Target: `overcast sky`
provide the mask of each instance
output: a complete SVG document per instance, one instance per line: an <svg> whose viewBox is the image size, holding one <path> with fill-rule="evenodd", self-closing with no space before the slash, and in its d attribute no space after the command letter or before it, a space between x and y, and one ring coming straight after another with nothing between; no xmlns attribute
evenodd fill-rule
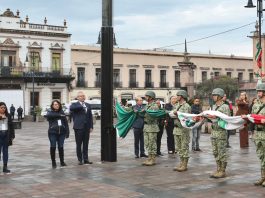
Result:
<svg viewBox="0 0 265 198"><path fill-rule="evenodd" d="M246 9L247 0L144 0L113 0L113 25L118 47L122 48L145 49L151 49L181 43L183 43L186 37L187 42L242 26L257 21L256 9ZM72 44L84 44L95 45L101 26L101 10L102 0L1 0L0 7L1 14L8 8L15 12L18 9L23 20L27 14L31 23L43 23L44 17L47 17L48 23L52 25L63 25L63 20L66 19L68 23L68 30L72 35ZM206 53L219 54L252 56L252 40L248 37L254 29L255 23L231 32L196 42L188 43L188 51L192 53ZM167 47L179 52L183 52L185 46L181 45Z"/></svg>

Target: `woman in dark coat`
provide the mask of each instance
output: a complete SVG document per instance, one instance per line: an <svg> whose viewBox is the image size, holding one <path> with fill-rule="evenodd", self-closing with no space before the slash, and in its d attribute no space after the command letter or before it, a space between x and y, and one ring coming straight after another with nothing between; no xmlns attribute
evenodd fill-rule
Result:
<svg viewBox="0 0 265 198"><path fill-rule="evenodd" d="M66 166L66 164L64 161L64 142L65 138L69 138L69 128L67 120L65 115L62 109L62 105L61 104L58 100L54 100L51 105L51 111L49 111L45 117L46 117L49 123L48 135L50 142L50 153L52 164L52 168L56 168L57 166L55 158L56 145L57 143L59 154L61 168L62 167Z"/></svg>
<svg viewBox="0 0 265 198"><path fill-rule="evenodd" d="M12 123L11 115L9 114L5 103L4 102L0 102L0 157L2 152L3 154L3 158L2 156L3 162L3 172L6 173L10 173L11 171L7 168L8 158L8 147L13 144L12 143L13 139L15 138L15 134L14 129Z"/></svg>
<svg viewBox="0 0 265 198"><path fill-rule="evenodd" d="M249 113L249 102L247 97L246 92L241 92L239 99L236 102L238 109L235 116L246 115ZM247 124L245 124L243 129L240 130L240 147L247 147L249 146L248 137L248 129Z"/></svg>

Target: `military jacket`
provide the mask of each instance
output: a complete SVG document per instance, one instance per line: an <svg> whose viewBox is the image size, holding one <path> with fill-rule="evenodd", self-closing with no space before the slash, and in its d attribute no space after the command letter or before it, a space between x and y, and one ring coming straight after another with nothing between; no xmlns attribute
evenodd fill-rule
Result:
<svg viewBox="0 0 265 198"><path fill-rule="evenodd" d="M186 102L185 102L181 104L179 103L175 103L177 104L173 107L173 111L175 112L177 111L185 113L191 113L191 109L190 105ZM177 135L181 135L182 133L186 133L190 131L190 129L184 128L181 124L179 120L180 119L175 119L174 122L175 127L174 128L173 134Z"/></svg>
<svg viewBox="0 0 265 198"><path fill-rule="evenodd" d="M227 139L227 134L226 130L222 128L219 126L218 125L217 120L215 121L213 121L212 126L212 130L213 128L211 135L212 138L221 139ZM224 103L221 103L218 107L215 103L215 106L214 104L212 110L215 110L227 115L230 116L230 110L228 105L223 102Z"/></svg>
<svg viewBox="0 0 265 198"><path fill-rule="evenodd" d="M158 133L159 131L158 123L158 119L150 116L148 113L145 113L144 122L144 127L143 131L146 132L153 132ZM159 109L158 105L154 102L151 103L146 105L145 110L159 110Z"/></svg>
<svg viewBox="0 0 265 198"><path fill-rule="evenodd" d="M256 125L255 128L255 139L258 140L265 140L265 127L264 125L254 124ZM253 105L252 110L252 114L257 114L257 113L262 106L265 105L265 103L261 103L263 102L259 100ZM261 109L258 115L265 115L265 107Z"/></svg>

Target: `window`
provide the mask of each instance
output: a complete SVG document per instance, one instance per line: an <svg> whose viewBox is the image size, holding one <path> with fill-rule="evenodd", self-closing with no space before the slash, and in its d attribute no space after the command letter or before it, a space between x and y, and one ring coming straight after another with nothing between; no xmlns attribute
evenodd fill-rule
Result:
<svg viewBox="0 0 265 198"><path fill-rule="evenodd" d="M61 92L52 92L52 100L57 100L61 101Z"/></svg>
<svg viewBox="0 0 265 198"><path fill-rule="evenodd" d="M253 73L249 73L249 82L254 82L254 78Z"/></svg>
<svg viewBox="0 0 265 198"><path fill-rule="evenodd" d="M175 88L180 88L181 87L180 78L180 71L176 70L175 73Z"/></svg>
<svg viewBox="0 0 265 198"><path fill-rule="evenodd" d="M95 87L100 87L101 83L101 68L96 68L95 73L96 76Z"/></svg>
<svg viewBox="0 0 265 198"><path fill-rule="evenodd" d="M2 50L1 53L1 66L5 66L12 67L16 66L16 51Z"/></svg>
<svg viewBox="0 0 265 198"><path fill-rule="evenodd" d="M113 79L113 81L116 82L120 82L120 69L114 69L113 76L114 74Z"/></svg>
<svg viewBox="0 0 265 198"><path fill-rule="evenodd" d="M85 85L85 68L77 68L77 87L84 87Z"/></svg>
<svg viewBox="0 0 265 198"><path fill-rule="evenodd" d="M61 54L59 53L52 53L52 69L53 71L57 71L60 70L61 66Z"/></svg>
<svg viewBox="0 0 265 198"><path fill-rule="evenodd" d="M166 70L160 70L160 87L167 87L166 78Z"/></svg>
<svg viewBox="0 0 265 198"><path fill-rule="evenodd" d="M243 81L243 74L244 73L240 72L238 74L238 81L241 82Z"/></svg>
<svg viewBox="0 0 265 198"><path fill-rule="evenodd" d="M203 82L207 80L207 71L202 71L202 82Z"/></svg>
<svg viewBox="0 0 265 198"><path fill-rule="evenodd" d="M227 76L231 78L232 77L232 73L231 72L227 72Z"/></svg>
<svg viewBox="0 0 265 198"><path fill-rule="evenodd" d="M152 79L152 71L150 70L145 70L145 87L152 87L152 81L151 83Z"/></svg>
<svg viewBox="0 0 265 198"><path fill-rule="evenodd" d="M37 52L30 52L30 63L29 67L33 69L33 67L35 71L39 71L40 63L41 62L40 59L40 54Z"/></svg>
<svg viewBox="0 0 265 198"><path fill-rule="evenodd" d="M214 72L214 77L216 77L220 76L220 72Z"/></svg>
<svg viewBox="0 0 265 198"><path fill-rule="evenodd" d="M130 69L129 72L129 87L137 87L136 82L136 69Z"/></svg>

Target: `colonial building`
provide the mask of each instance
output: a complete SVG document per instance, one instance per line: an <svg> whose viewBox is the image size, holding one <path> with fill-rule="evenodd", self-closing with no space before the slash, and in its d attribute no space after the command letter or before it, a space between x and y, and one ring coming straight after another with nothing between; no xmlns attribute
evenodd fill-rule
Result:
<svg viewBox="0 0 265 198"><path fill-rule="evenodd" d="M53 99L58 99L65 103L69 102L69 97L70 83L73 78L71 71L71 36L67 31L67 26L66 21L62 22L62 26L49 25L45 16L43 23L31 23L28 16L22 19L18 10L15 14L9 9L0 15L0 91L4 89L11 89L19 91L23 90L24 100L24 106L25 114L28 115L33 106L38 106L45 107L50 104Z"/></svg>
<svg viewBox="0 0 265 198"><path fill-rule="evenodd" d="M180 89L187 89L190 96L194 96L194 90L196 84L208 79L214 79L218 76L225 75L238 79L242 91L246 89L242 85L247 82L254 82L247 89L248 93L252 95L255 94L255 84L253 74L253 62L252 57L228 56L208 54L189 54L186 48L184 53L169 51L145 50L114 48L114 70L113 74L114 88L114 96L120 99L132 99L138 96L144 96L146 90L154 90L159 98L166 102L170 96L174 94ZM72 45L72 64L75 75L75 79L72 84L74 88L70 94L72 99L76 96L76 91L83 90L91 98L100 98L101 70L101 60L100 47L80 45Z"/></svg>

